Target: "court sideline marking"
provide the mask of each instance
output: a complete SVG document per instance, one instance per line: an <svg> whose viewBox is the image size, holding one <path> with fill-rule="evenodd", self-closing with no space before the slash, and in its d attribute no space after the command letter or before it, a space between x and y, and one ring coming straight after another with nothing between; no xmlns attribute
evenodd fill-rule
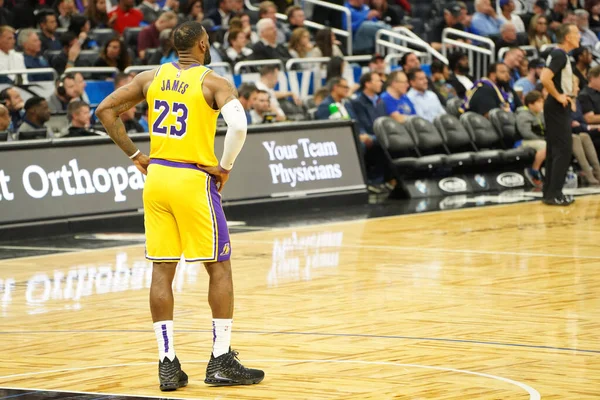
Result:
<svg viewBox="0 0 600 400"><path fill-rule="evenodd" d="M374 365L381 365L408 368L417 368L477 376L502 382L521 388L529 394L529 400L541 400L541 395L537 390L527 384L507 378L495 375L473 371L443 367L414 364L408 364L388 362L355 360L296 360L274 359L255 359L251 360L245 360L251 363L288 363L292 364L296 363L319 363ZM66 368L48 371L39 371L28 373L16 374L4 376L0 376L0 380L21 377L76 371L99 369L104 369L120 367L137 366L156 365L156 361L152 362L134 363L129 363L99 366ZM206 364L207 360L193 360L184 362L187 364L195 364L199 363ZM32 390L30 389L14 388L24 390ZM107 393L98 393L102 395Z"/></svg>

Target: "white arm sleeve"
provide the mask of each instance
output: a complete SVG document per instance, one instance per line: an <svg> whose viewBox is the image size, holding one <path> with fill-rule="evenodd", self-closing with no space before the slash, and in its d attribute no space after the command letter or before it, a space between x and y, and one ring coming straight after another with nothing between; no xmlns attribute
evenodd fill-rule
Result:
<svg viewBox="0 0 600 400"><path fill-rule="evenodd" d="M225 137L223 154L220 163L221 167L227 170L231 169L245 142L247 131L247 118L243 106L236 98L235 100L230 101L222 107L221 112L225 121L228 125L228 129Z"/></svg>

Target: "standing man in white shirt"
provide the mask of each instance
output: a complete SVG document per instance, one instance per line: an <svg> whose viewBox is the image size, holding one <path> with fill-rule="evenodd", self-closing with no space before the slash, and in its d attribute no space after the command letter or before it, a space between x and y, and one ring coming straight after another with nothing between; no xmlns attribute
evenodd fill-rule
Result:
<svg viewBox="0 0 600 400"><path fill-rule="evenodd" d="M512 22L516 28L517 32L526 32L524 24L522 20L518 15L514 13L515 11L515 5L514 0L500 0L499 2L501 13L498 18L504 22Z"/></svg>
<svg viewBox="0 0 600 400"><path fill-rule="evenodd" d="M417 115L431 122L439 115L446 114L446 110L442 105L435 93L427 89L428 85L427 77L424 71L420 69L416 69L409 71L408 78L411 89L408 91L407 96L414 106Z"/></svg>
<svg viewBox="0 0 600 400"><path fill-rule="evenodd" d="M0 27L0 71L22 70L26 69L23 55L14 50L15 42L15 29L9 26L5 25ZM0 76L0 83L13 83L17 79L16 75ZM21 75L23 83L28 83L27 75Z"/></svg>

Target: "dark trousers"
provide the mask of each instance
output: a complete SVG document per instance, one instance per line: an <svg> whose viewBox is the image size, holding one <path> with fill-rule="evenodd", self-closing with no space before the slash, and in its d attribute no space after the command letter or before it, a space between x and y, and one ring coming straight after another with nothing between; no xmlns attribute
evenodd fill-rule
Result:
<svg viewBox="0 0 600 400"><path fill-rule="evenodd" d="M550 199L562 196L562 190L566 176L572 157L572 141L571 118L571 110L570 105L564 107L553 98L549 96L544 105L544 114L546 130L547 153L545 162L546 168L545 180L543 190L543 198Z"/></svg>

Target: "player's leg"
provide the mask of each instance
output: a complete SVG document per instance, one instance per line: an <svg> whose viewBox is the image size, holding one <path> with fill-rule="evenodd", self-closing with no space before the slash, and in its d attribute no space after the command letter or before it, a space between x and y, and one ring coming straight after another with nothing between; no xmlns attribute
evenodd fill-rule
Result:
<svg viewBox="0 0 600 400"><path fill-rule="evenodd" d="M242 365L237 358L238 353L230 348L234 299L231 263L228 256L223 261L204 263L209 276L209 290L208 299L213 318L213 350L207 367L205 383L220 386L257 384L264 379L264 372L260 370L247 368Z"/></svg>
<svg viewBox="0 0 600 400"><path fill-rule="evenodd" d="M170 210L169 199L170 188L165 186L165 182L173 182L174 178L169 172L170 168L151 164L144 190L145 227L146 233L146 258L154 262L150 292L150 305L159 352L159 372L160 390L169 391L187 385L188 377L181 369L180 363L175 354L173 328L173 310L174 304L172 288L172 284L178 262L182 253L182 249L177 224L173 215Z"/></svg>
<svg viewBox="0 0 600 400"><path fill-rule="evenodd" d="M203 261L209 275L209 293L208 298L213 316L213 349L207 370L205 383L217 385L235 385L259 383L264 377L264 372L244 368L236 358L237 353L230 350L234 298L231 266L230 262L231 250L227 225L221 203L221 199L213 179L202 171L187 171L195 174L195 178L188 177L196 189L192 194L188 190L185 196L180 196L183 200L173 209L179 225L185 259L189 262Z"/></svg>

